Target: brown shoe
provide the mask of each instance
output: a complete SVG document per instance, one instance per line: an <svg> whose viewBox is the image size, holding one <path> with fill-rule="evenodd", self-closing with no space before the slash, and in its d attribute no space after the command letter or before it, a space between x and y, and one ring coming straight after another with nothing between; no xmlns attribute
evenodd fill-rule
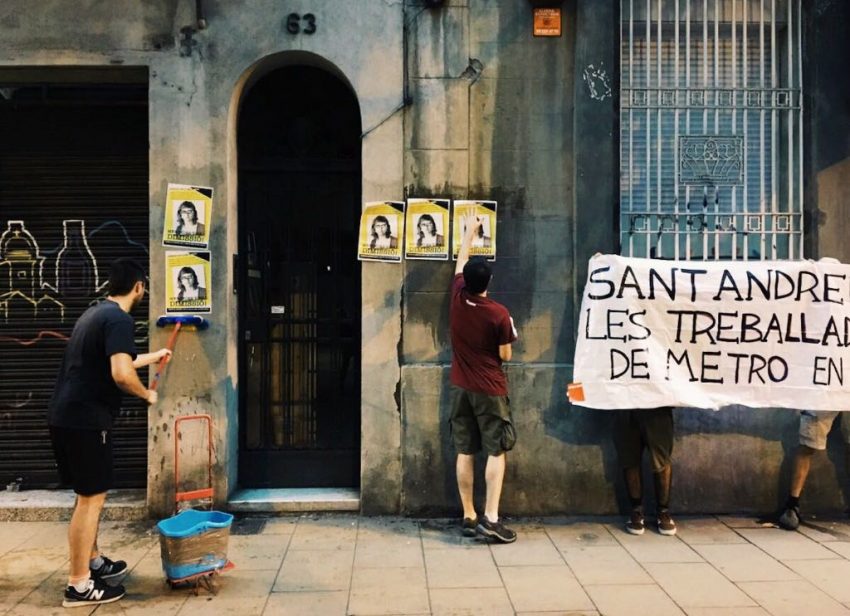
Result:
<svg viewBox="0 0 850 616"><path fill-rule="evenodd" d="M677 532L676 524L672 518L668 509L661 509L657 515L657 525L659 533L666 536L674 536Z"/></svg>
<svg viewBox="0 0 850 616"><path fill-rule="evenodd" d="M643 511L642 507L639 506L632 509L629 519L625 526L627 532L634 535L642 535L645 530L645 525Z"/></svg>

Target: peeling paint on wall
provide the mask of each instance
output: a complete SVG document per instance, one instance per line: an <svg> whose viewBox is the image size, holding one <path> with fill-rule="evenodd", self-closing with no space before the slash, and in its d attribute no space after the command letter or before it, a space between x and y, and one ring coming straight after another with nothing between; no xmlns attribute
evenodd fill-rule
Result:
<svg viewBox="0 0 850 616"><path fill-rule="evenodd" d="M593 64L589 64L583 71L583 79L593 100L603 101L612 96L612 92L610 78L607 72L601 64L598 68Z"/></svg>

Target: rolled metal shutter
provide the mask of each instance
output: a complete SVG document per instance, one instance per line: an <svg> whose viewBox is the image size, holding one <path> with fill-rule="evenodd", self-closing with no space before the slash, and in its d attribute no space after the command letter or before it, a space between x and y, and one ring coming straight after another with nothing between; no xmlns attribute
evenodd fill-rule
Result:
<svg viewBox="0 0 850 616"><path fill-rule="evenodd" d="M66 343L77 317L89 306L105 295L110 262L121 256L133 257L148 267L149 224L147 87L136 85L0 85L0 133L3 147L0 151L0 487L21 478L23 489L59 486L46 421L46 411ZM145 487L147 472L147 409L143 401L126 396L114 434L116 487ZM148 350L148 308L146 300L136 311L136 343L140 352Z"/></svg>

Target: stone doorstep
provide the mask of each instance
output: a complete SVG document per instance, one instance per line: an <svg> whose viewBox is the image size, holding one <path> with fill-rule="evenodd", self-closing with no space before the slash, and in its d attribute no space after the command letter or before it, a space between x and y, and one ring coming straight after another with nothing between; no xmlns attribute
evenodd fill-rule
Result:
<svg viewBox="0 0 850 616"><path fill-rule="evenodd" d="M359 490L350 488L289 488L287 489L244 489L235 491L228 500L227 509L232 512L247 513L291 513L314 512L359 512L360 508Z"/></svg>
<svg viewBox="0 0 850 616"><path fill-rule="evenodd" d="M75 501L75 494L70 490L27 490L15 492L8 491L0 491L0 522L23 521L66 521L70 519ZM149 519L147 508L145 490L119 489L109 492L101 519L107 521L140 521Z"/></svg>

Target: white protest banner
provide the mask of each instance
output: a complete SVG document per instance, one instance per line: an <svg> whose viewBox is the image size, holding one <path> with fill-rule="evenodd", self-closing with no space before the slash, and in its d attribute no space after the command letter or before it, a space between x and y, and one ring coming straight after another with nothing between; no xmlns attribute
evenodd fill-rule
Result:
<svg viewBox="0 0 850 616"><path fill-rule="evenodd" d="M721 262L650 260L599 254L590 260L588 278L583 295L574 365L574 381L568 392L574 404L596 409L649 408L669 405L717 409L732 404L754 407L850 411L850 267L837 262L781 261Z"/></svg>

